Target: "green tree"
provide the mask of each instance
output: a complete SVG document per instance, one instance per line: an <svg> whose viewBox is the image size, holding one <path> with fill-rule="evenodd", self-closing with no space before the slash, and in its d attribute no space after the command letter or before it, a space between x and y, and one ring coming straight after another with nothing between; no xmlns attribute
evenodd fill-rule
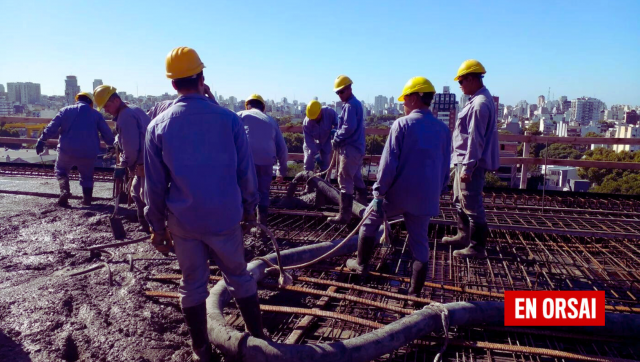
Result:
<svg viewBox="0 0 640 362"><path fill-rule="evenodd" d="M614 175L609 175L604 178L601 185L593 187L590 191L592 192L617 194L640 195L640 174L633 174L629 172L625 172L625 176L616 179Z"/></svg>
<svg viewBox="0 0 640 362"><path fill-rule="evenodd" d="M286 132L288 133L282 133L289 153L303 153L304 138L302 133L292 133Z"/></svg>
<svg viewBox="0 0 640 362"><path fill-rule="evenodd" d="M581 159L583 156L583 154L575 149L571 145L565 144L555 143L544 149L540 151L540 157L544 158L546 157L554 159Z"/></svg>
<svg viewBox="0 0 640 362"><path fill-rule="evenodd" d="M540 123L541 122L537 121L530 124L526 127L526 131L527 131L532 135L539 135L543 134L540 131Z"/></svg>
<svg viewBox="0 0 640 362"><path fill-rule="evenodd" d="M591 131L586 134L585 133L585 137L603 137L602 135L592 131Z"/></svg>
<svg viewBox="0 0 640 362"><path fill-rule="evenodd" d="M366 135L366 153L374 155L381 155L385 145L387 136L373 135Z"/></svg>
<svg viewBox="0 0 640 362"><path fill-rule="evenodd" d="M486 172L485 175L485 187L494 188L505 188L507 187L507 183L502 181L499 177L496 176L494 172Z"/></svg>
<svg viewBox="0 0 640 362"><path fill-rule="evenodd" d="M582 167L578 169L578 176L589 181L593 184L602 186L605 181L616 181L628 176L633 175L640 174L640 171L630 170L614 169L588 168ZM624 151L620 152L616 152L610 149L601 148L598 148L585 152L584 160L603 161L630 162L640 162L640 152L630 152Z"/></svg>

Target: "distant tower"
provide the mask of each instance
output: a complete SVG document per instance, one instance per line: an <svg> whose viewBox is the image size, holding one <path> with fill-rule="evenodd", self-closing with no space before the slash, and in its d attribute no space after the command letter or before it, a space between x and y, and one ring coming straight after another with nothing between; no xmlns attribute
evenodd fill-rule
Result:
<svg viewBox="0 0 640 362"><path fill-rule="evenodd" d="M78 83L77 80L76 76L71 75L66 77L65 84L65 99L67 104L74 104L75 102L75 96L80 92L80 88L77 83Z"/></svg>
<svg viewBox="0 0 640 362"><path fill-rule="evenodd" d="M103 83L101 79L94 79L93 83L93 87L92 90L95 90L98 86L103 85Z"/></svg>
<svg viewBox="0 0 640 362"><path fill-rule="evenodd" d="M545 99L544 95L540 95L538 98L538 100L537 104L538 108L540 108L544 106L545 104Z"/></svg>

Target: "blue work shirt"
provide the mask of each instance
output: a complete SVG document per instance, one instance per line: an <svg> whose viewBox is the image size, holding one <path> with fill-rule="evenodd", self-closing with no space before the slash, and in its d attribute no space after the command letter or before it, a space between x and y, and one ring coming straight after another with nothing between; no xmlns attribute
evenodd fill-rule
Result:
<svg viewBox="0 0 640 362"><path fill-rule="evenodd" d="M144 159L143 155L144 147L144 141L147 128L151 120L147 114L141 109L135 106L128 106L122 110L114 119L116 123L116 129L118 133L118 143L121 149L120 158L120 163L122 167L129 167L144 164Z"/></svg>
<svg viewBox="0 0 640 362"><path fill-rule="evenodd" d="M458 116L453 135L452 148L453 146L453 164L463 164L463 169L462 173L471 175L474 169L478 167L488 170L497 170L500 164L499 155L499 149L496 114L495 105L492 97L486 87L481 87L470 99Z"/></svg>
<svg viewBox="0 0 640 362"><path fill-rule="evenodd" d="M343 106L339 118L338 129L334 137L338 143L339 147L343 148L347 146L351 146L357 150L360 154L364 155L365 151L365 131L363 107L360 101L353 95L352 95Z"/></svg>
<svg viewBox="0 0 640 362"><path fill-rule="evenodd" d="M241 120L244 126L252 153L253 158L255 165L267 165L272 166L279 162L279 171L281 176L286 176L287 172L288 150L284 138L276 121L271 117L257 109L244 110L237 113Z"/></svg>
<svg viewBox="0 0 640 362"><path fill-rule="evenodd" d="M210 102L206 97L196 94L180 96L171 108L154 119L148 127L145 142L145 197L147 204L144 214L155 232L162 232L165 228L165 220L167 213L184 229L199 235L208 235L222 232L239 224L245 212L253 212L259 199L255 167L247 137L240 118L234 113Z"/></svg>
<svg viewBox="0 0 640 362"><path fill-rule="evenodd" d="M174 104L176 100L164 100L166 101L157 102L147 113L151 120L155 118L163 112L168 109ZM215 99L209 98L207 97L208 100L214 104L218 105L218 103Z"/></svg>
<svg viewBox="0 0 640 362"><path fill-rule="evenodd" d="M450 132L447 126L435 117L430 110L413 110L410 114L395 121L390 130L381 158L377 176L377 181L373 187L374 196L383 196L392 210L402 210L416 216L424 215L435 216L439 214L439 203L441 193L448 183L450 174L451 142Z"/></svg>
<svg viewBox="0 0 640 362"><path fill-rule="evenodd" d="M101 113L94 109L86 103L79 101L76 104L68 106L62 109L45 128L40 140L44 141L59 136L58 152L81 158L96 158L100 150L100 142L98 133L100 133L105 143L110 146L114 144L114 136Z"/></svg>
<svg viewBox="0 0 640 362"><path fill-rule="evenodd" d="M338 114L332 109L326 106L321 108L321 119L317 121L311 120L306 116L303 122L304 146L303 147L305 154L310 154L313 158L319 151L330 155L331 151L331 130L338 127Z"/></svg>

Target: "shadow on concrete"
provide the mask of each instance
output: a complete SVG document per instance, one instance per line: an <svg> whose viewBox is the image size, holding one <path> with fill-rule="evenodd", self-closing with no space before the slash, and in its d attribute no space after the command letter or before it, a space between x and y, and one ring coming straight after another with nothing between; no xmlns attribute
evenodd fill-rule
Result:
<svg viewBox="0 0 640 362"><path fill-rule="evenodd" d="M10 337L6 335L4 331L0 330L0 361L9 362L23 362L32 361L28 354L22 347L22 345L16 342Z"/></svg>

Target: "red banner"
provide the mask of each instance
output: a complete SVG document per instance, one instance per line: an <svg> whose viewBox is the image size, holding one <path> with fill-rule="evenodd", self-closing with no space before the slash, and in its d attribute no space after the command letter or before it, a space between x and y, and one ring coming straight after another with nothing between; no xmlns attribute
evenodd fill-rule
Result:
<svg viewBox="0 0 640 362"><path fill-rule="evenodd" d="M505 306L504 311L505 326L605 326L605 291L505 291Z"/></svg>

